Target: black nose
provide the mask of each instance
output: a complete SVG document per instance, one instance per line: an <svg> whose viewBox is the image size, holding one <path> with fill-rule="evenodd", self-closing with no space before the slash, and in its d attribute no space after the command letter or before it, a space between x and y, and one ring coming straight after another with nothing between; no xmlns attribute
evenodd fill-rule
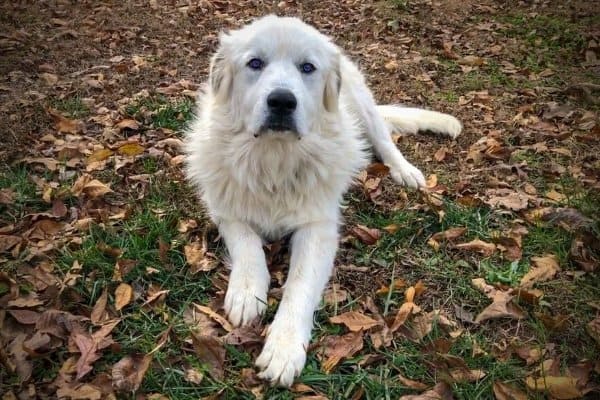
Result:
<svg viewBox="0 0 600 400"><path fill-rule="evenodd" d="M288 115L292 113L295 109L297 105L297 101L296 98L292 92L286 89L276 89L268 95L267 100L267 104L271 112L278 115Z"/></svg>

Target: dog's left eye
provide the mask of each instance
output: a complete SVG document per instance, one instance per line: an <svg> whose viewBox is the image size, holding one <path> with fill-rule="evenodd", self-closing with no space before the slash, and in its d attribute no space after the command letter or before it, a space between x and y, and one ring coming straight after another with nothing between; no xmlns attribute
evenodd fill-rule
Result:
<svg viewBox="0 0 600 400"><path fill-rule="evenodd" d="M303 73L309 74L315 71L316 69L316 68L313 64L309 63L305 63L301 64L300 68Z"/></svg>

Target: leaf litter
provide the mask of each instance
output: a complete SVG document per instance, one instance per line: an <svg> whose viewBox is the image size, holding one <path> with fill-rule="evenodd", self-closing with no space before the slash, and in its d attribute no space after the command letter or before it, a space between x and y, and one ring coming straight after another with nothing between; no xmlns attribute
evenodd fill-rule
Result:
<svg viewBox="0 0 600 400"><path fill-rule="evenodd" d="M417 138L398 142L409 158L432 160L427 190L416 203L405 191L392 188L387 167L376 162L358 176L359 190L365 201L387 212L409 208L421 221L432 214L440 226L418 232L438 254L463 261L462 267L481 296L482 302L452 297L446 305L435 301L447 294L435 280L405 275L391 279L388 272L378 276L380 260L371 258L367 266L351 258L337 271L342 280L331 284L324 301L338 334L323 336L313 351L326 373L381 364L373 349L392 352L400 342L409 341L418 345L426 368L451 382L486 382L488 370L469 368L462 359L449 357L447 350L469 333L499 331L486 350L502 344L502 331L517 344L506 345L507 357L515 357L526 366L526 379L505 382L492 377L491 389L496 398L525 398L539 394L560 398L578 398L598 389L593 384L600 368L573 357L560 361L555 335L538 346L519 343L527 337L524 321L535 318L551 331L563 332L576 323L595 343L600 343L598 309L586 303L587 317L577 322L571 306L558 307L552 291L555 284L576 291L582 280L593 279L598 270L597 217L583 208L580 193L597 191L599 164L594 147L599 143L597 110L587 104L597 87L572 83L564 90L547 86L565 73L555 66L531 70L509 54L519 51L514 38L504 41L510 24L486 17L504 12L498 5L472 5L485 22L474 23L471 30L456 32L446 21L462 21L465 16L449 5L440 6L441 13L423 2L411 2L408 13L394 24L382 18L380 7L365 3L364 12L373 16L364 38L354 24L364 24L347 5L338 5L348 18L330 18L329 4L322 10L306 11L325 30L353 37L352 48L372 75L377 98L446 107L456 111L465 123L465 135L453 144ZM150 267L123 256L127 249L98 249L115 264L112 279L89 295L95 276L89 274L94 266L70 262L64 271L52 263L60 249L79 247L93 225L116 228L131 215L132 205L124 201L125 193L135 193L142 202L154 179L162 175L179 184L181 163L180 141L173 130L153 125L159 111L142 107L134 116L125 109L152 98L147 86L170 98L192 98L199 85L183 78L185 63L177 63L180 70L153 64L154 55L116 54L121 45L136 37L151 49L157 46L128 27L115 33L92 21L104 15L116 16L115 5L98 7L92 17L85 11L69 20L71 10L59 5L48 24L57 35L35 37L22 26L0 40L0 48L12 51L41 38L44 53L68 41L95 40L110 44L111 54L102 61L85 46L78 56L91 68L65 69L68 54L42 61L29 60L33 74L7 70L0 92L13 100L2 104L12 128L27 130L27 145L0 154L15 154L13 162L26 168L35 193L25 195L15 187L0 188L0 205L18 218L0 221L0 258L18 267L0 272L0 332L3 367L20 382L8 388L23 398L49 394L65 398L109 398L117 392L137 391L140 398L161 398L159 393L140 393L148 369L162 367L153 362L156 352L172 345L199 359L200 370L175 359L174 365L189 384L200 386L214 378L227 380L232 372L227 345L254 354L262 343L261 327L232 328L218 306L225 279L219 258L205 234L203 221L180 224L176 241L157 244L161 258ZM156 338L153 352L123 352L114 338L129 317L143 311L176 326L171 297L176 289L155 283L142 287L130 278L133 270L159 271L169 267L172 252L179 252L196 278L209 274L215 285L214 302L187 306L180 316L192 333L171 331ZM216 15L192 46L182 45L180 57L192 57L206 69L208 61L199 56L214 47L216 27L233 26L256 9L222 2L206 2L175 8L150 2L154 14L178 21L184 16ZM372 251L402 234L410 224L394 221L380 224L349 219L349 236ZM449 217L447 202L455 202L470 210L483 209L512 222L488 235ZM395 377L405 388L399 398L452 398L452 385L399 373ZM447 62L456 63L456 74L465 81L495 68L518 85L519 90L501 86L460 90L450 73L440 73ZM529 245L537 229L559 229L571 235L566 255L534 250ZM500 265L510 261L527 267L515 279L499 282L483 277L479 266L486 262ZM416 10L429 10L437 47L419 55L420 37L433 34L424 28L413 38ZM258 397L266 390L249 367L239 372L244 390ZM596 33L590 33L581 49L586 68L593 68L598 50ZM88 115L62 109L49 98L65 99L72 92L82 93L80 108ZM55 377L40 382L34 370L46 359L60 365ZM406 74L421 86L380 85L393 74ZM423 267L422 262L403 255L396 267ZM134 81L144 74L141 86L120 88L124 78ZM362 274L374 290L357 289L356 279ZM329 397L306 385L301 393L317 398ZM439 353L435 369L428 363L429 352ZM290 2L281 2L276 10L294 12ZM440 102L436 96L456 97L454 102ZM342 257L352 257L353 248L343 248ZM75 19L82 19L81 30L72 30ZM577 192L564 177L577 181ZM164 217L169 211L154 209L155 214ZM400 27L406 33L389 35ZM527 12L525 20L538 18Z"/></svg>

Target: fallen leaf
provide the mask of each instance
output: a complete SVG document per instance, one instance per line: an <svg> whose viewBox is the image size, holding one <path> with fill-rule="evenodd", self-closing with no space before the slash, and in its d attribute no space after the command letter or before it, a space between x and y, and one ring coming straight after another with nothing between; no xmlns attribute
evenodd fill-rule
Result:
<svg viewBox="0 0 600 400"><path fill-rule="evenodd" d="M401 384L409 388L417 390L423 390L427 389L427 385L421 382L416 381L405 377L398 373L397 378Z"/></svg>
<svg viewBox="0 0 600 400"><path fill-rule="evenodd" d="M201 383L204 377L204 374L196 369L192 368L189 368L184 371L184 379L188 382L198 385Z"/></svg>
<svg viewBox="0 0 600 400"><path fill-rule="evenodd" d="M92 310L90 317L92 323L97 325L109 318L106 312L106 308L108 297L108 293L106 289L104 290L96 302Z"/></svg>
<svg viewBox="0 0 600 400"><path fill-rule="evenodd" d="M77 120L69 119L65 117L55 110L49 109L48 112L54 121L56 130L62 133L78 134L83 132L85 127L81 120Z"/></svg>
<svg viewBox="0 0 600 400"><path fill-rule="evenodd" d="M508 210L519 211L525 209L528 207L529 196L527 194L513 191L509 189L490 189L485 193L489 196L484 202L494 208L499 207L510 209Z"/></svg>
<svg viewBox="0 0 600 400"><path fill-rule="evenodd" d="M324 373L329 374L333 369L342 359L350 357L363 348L363 333L359 331L357 332L351 332L342 336L336 336L334 335L325 337L321 343L321 344L326 360L322 362L321 367Z"/></svg>
<svg viewBox="0 0 600 400"><path fill-rule="evenodd" d="M486 242L479 239L475 239L469 242L454 245L454 247L458 249L478 252L487 257L491 256L495 252L496 248L496 244Z"/></svg>
<svg viewBox="0 0 600 400"><path fill-rule="evenodd" d="M457 368L450 371L450 375L454 381L459 383L470 382L475 382L482 379L487 375L484 371L477 369L473 369L473 370L461 368Z"/></svg>
<svg viewBox="0 0 600 400"><path fill-rule="evenodd" d="M113 151L109 149L103 149L105 148L94 151L86 160L86 165L88 165L92 163L99 162L103 161L109 158L113 153Z"/></svg>
<svg viewBox="0 0 600 400"><path fill-rule="evenodd" d="M349 330L353 332L360 331L365 331L375 326L379 325L379 322L359 312L354 311L350 311L330 318L329 321L334 324L344 324Z"/></svg>
<svg viewBox="0 0 600 400"><path fill-rule="evenodd" d="M520 390L509 384L499 381L495 381L493 385L493 390L496 400L528 400L527 395Z"/></svg>
<svg viewBox="0 0 600 400"><path fill-rule="evenodd" d="M546 392L556 399L575 399L583 397L585 393L580 390L577 385L577 378L566 376L543 376L538 378L528 377L526 378L525 382L528 388L534 391L541 392Z"/></svg>
<svg viewBox="0 0 600 400"><path fill-rule="evenodd" d="M452 400L453 398L452 389L448 383L442 382L438 382L432 389L417 395L405 395L400 397L399 400Z"/></svg>
<svg viewBox="0 0 600 400"><path fill-rule="evenodd" d="M375 228L369 228L365 226L361 225L356 225L358 226L353 227L351 231L353 235L365 244L370 245L374 245L378 241L381 236L381 232Z"/></svg>
<svg viewBox="0 0 600 400"><path fill-rule="evenodd" d="M64 385L59 387L56 392L57 397L61 399L82 400L98 400L104 397L101 389L91 384L85 383L81 384L74 384Z"/></svg>
<svg viewBox="0 0 600 400"><path fill-rule="evenodd" d="M504 291L498 290L492 286L487 284L483 278L476 278L472 280L472 285L481 291L492 300L492 304L486 307L475 319L475 323L479 323L487 319L500 318L506 317L511 318L521 319L525 317L525 312L512 301L514 297L510 291Z"/></svg>
<svg viewBox="0 0 600 400"><path fill-rule="evenodd" d="M90 175L85 174L79 177L75 182L71 188L71 192L76 196L80 198L83 194L92 198L97 198L102 196L112 191L108 186L96 179L92 179Z"/></svg>
<svg viewBox="0 0 600 400"><path fill-rule="evenodd" d="M339 284L334 283L324 291L323 296L323 302L327 305L335 305L344 302L348 299L348 294L346 290L341 289Z"/></svg>
<svg viewBox="0 0 600 400"><path fill-rule="evenodd" d="M92 364L99 359L101 355L97 353L98 347L98 343L91 337L85 334L75 333L72 336L74 342L78 348L81 354L77 362L76 367L77 375L76 379L79 380L93 369Z"/></svg>
<svg viewBox="0 0 600 400"><path fill-rule="evenodd" d="M206 242L203 239L202 243L196 242L184 246L184 252L187 262L190 267L190 273L196 273L201 271L206 272L210 271L216 268L218 265L217 261L207 252Z"/></svg>
<svg viewBox="0 0 600 400"><path fill-rule="evenodd" d="M137 391L152 360L152 355L147 355L136 354L126 356L114 365L112 369L112 383L114 388L119 391L126 392L133 392Z"/></svg>
<svg viewBox="0 0 600 400"><path fill-rule="evenodd" d="M115 124L115 127L119 129L120 130L127 129L134 130L138 130L140 126L138 122L136 120L132 119L124 119Z"/></svg>
<svg viewBox="0 0 600 400"><path fill-rule="evenodd" d="M117 152L122 155L131 156L135 156L141 154L145 151L144 147L137 143L128 143L121 146L117 149Z"/></svg>
<svg viewBox="0 0 600 400"><path fill-rule="evenodd" d="M536 282L543 282L552 279L560 269L556 256L552 255L541 257L533 257L531 259L533 266L527 274L521 279L520 284L521 287L526 288L533 286Z"/></svg>
<svg viewBox="0 0 600 400"><path fill-rule="evenodd" d="M226 352L221 339L211 336L197 334L192 332L192 341L195 352L200 362L204 363L208 366L208 371L212 377L218 380L222 380L224 376L224 367Z"/></svg>
<svg viewBox="0 0 600 400"><path fill-rule="evenodd" d="M586 330L591 337L595 340L599 347L600 345L600 317L596 317L596 318L589 322L586 326Z"/></svg>
<svg viewBox="0 0 600 400"><path fill-rule="evenodd" d="M115 290L115 310L119 311L133 300L133 289L130 285L125 283L121 283Z"/></svg>
<svg viewBox="0 0 600 400"><path fill-rule="evenodd" d="M194 304L194 309L206 315L221 325L227 332L231 332L234 328L228 320L214 311L210 307Z"/></svg>
<svg viewBox="0 0 600 400"><path fill-rule="evenodd" d="M450 228L444 231L435 233L430 238L437 241L444 241L442 240L450 241L454 240L463 235L468 229L464 227L453 227L455 228Z"/></svg>

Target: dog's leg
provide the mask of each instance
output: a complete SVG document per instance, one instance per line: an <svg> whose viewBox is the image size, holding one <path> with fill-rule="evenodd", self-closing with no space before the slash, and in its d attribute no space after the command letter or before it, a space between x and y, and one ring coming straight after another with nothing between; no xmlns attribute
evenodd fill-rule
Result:
<svg viewBox="0 0 600 400"><path fill-rule="evenodd" d="M384 120L377 107L371 92L366 84L364 78L358 69L351 61L344 57L341 64L342 72L342 93L349 102L350 109L358 118L367 136L381 160L389 167L392 177L399 183L412 187L420 187L425 185L425 180L421 171L405 159L392 140L389 124ZM423 109L421 114L413 113L410 118L397 118L392 125L403 130L416 132L420 129L428 129L431 123L425 127L419 119L425 115L433 117ZM452 116L446 116L457 122ZM435 115L444 115L439 113Z"/></svg>
<svg viewBox="0 0 600 400"><path fill-rule="evenodd" d="M232 267L224 305L225 310L231 323L236 326L250 323L262 314L266 308L267 294L270 281L270 277L267 267L261 239L248 225L235 221L224 221L219 224L219 230L225 241L231 260Z"/></svg>
<svg viewBox="0 0 600 400"><path fill-rule="evenodd" d="M306 350L312 330L313 314L319 303L322 292L330 276L337 247L338 235L336 221L309 224L300 228L296 231L292 239L290 270L285 286L283 297L273 322L270 327L263 350L255 363L263 370L258 376L274 383L289 387L293 382L295 376L299 375L304 365L306 358Z"/></svg>

